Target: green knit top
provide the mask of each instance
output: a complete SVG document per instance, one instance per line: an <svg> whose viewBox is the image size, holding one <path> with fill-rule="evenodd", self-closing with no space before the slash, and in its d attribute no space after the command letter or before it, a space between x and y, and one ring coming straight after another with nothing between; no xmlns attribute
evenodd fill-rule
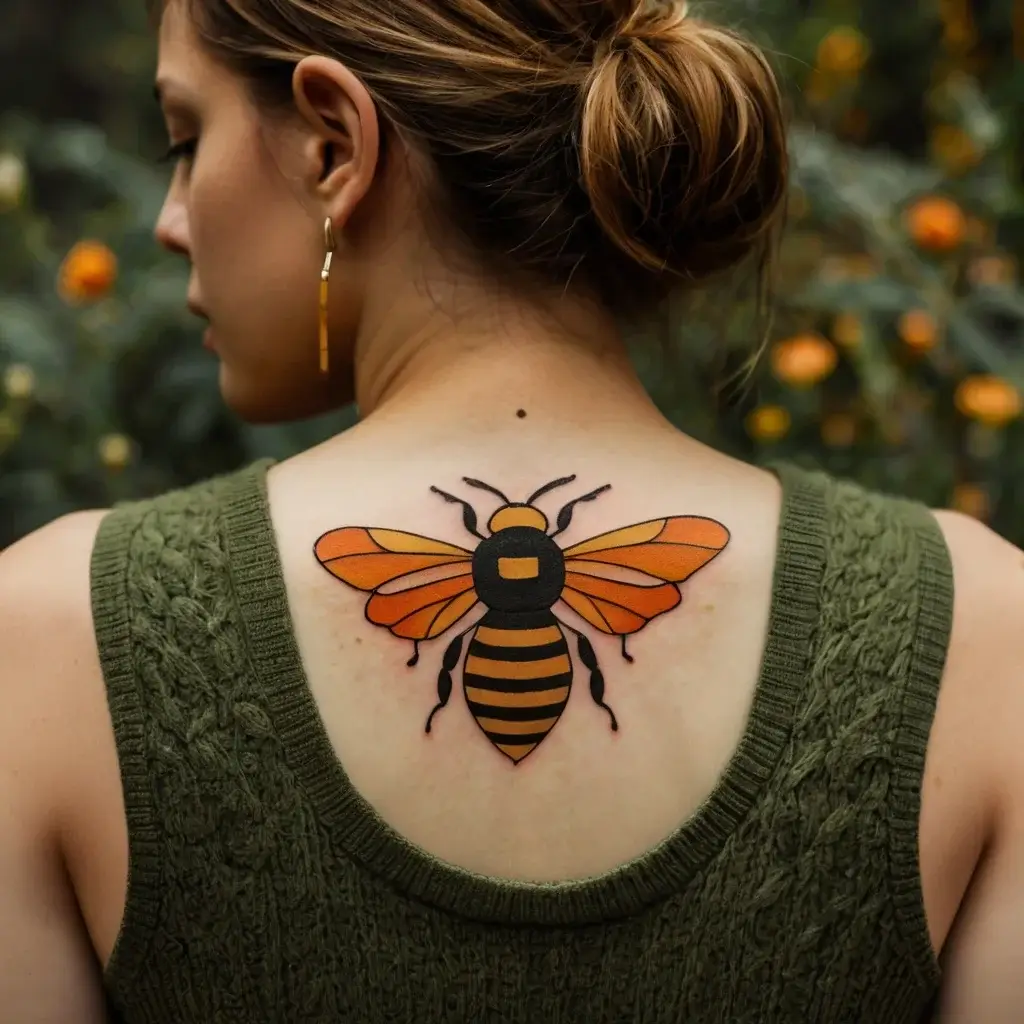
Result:
<svg viewBox="0 0 1024 1024"><path fill-rule="evenodd" d="M120 760L130 842L128 904L105 980L113 1015L125 1024L258 1024L262 1022L502 1022L506 1024L674 1022L899 1024L917 1020L937 989L939 972L924 918L917 851L920 781L951 624L952 580L948 555L935 518L923 507L790 467L778 467L784 495L767 646L746 732L717 786L696 813L655 849L604 876L562 884L512 883L469 873L433 858L388 827L354 789L333 753L300 664L267 505L264 461L233 475L112 511L102 525L93 556L93 611Z"/></svg>

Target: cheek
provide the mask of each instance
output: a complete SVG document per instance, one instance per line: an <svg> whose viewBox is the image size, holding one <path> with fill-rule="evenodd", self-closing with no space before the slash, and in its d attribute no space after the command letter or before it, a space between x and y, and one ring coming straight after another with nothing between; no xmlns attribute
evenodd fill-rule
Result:
<svg viewBox="0 0 1024 1024"><path fill-rule="evenodd" d="M315 331L317 296L320 268L315 250L310 246L308 217L282 181L271 180L249 159L211 159L207 164L197 163L191 187L191 229L194 265L200 289L216 330L236 358L251 357L260 362L288 360L295 334ZM234 154L247 151L237 147Z"/></svg>

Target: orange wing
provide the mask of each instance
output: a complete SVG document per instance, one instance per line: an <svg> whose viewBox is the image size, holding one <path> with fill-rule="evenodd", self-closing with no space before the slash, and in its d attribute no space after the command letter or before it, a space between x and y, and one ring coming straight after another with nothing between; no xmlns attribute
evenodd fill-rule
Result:
<svg viewBox="0 0 1024 1024"><path fill-rule="evenodd" d="M606 533L565 550L566 583L560 598L586 621L605 633L624 636L639 631L651 619L676 607L681 599L678 585L713 559L729 542L730 532L718 522L702 517L682 516L653 520ZM644 582L630 582L608 576L618 570L642 574Z"/></svg>
<svg viewBox="0 0 1024 1024"><path fill-rule="evenodd" d="M449 628L478 602L472 578L472 552L464 548L403 531L357 527L346 527L327 532L315 543L315 555L322 566L334 576L356 589L373 592L366 605L365 614L370 623L388 628L394 635L415 641L433 639ZM420 584L411 579L403 587L403 580L426 569L451 566L456 569L442 579ZM396 587L382 594L381 587L393 583Z"/></svg>

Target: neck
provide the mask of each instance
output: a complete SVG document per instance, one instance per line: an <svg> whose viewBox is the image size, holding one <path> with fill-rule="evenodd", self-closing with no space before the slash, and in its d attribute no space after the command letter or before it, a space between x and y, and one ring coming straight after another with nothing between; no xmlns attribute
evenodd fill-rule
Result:
<svg viewBox="0 0 1024 1024"><path fill-rule="evenodd" d="M421 311L397 320L393 310L356 350L356 394L361 420L376 423L414 423L418 433L429 431L434 440L480 432L490 435L506 426L540 425L545 431L592 432L597 423L627 422L633 427L666 425L635 373L616 323L604 310L565 300L554 315L506 302L492 295L476 316L470 310L453 317L441 317L435 305L427 317Z"/></svg>

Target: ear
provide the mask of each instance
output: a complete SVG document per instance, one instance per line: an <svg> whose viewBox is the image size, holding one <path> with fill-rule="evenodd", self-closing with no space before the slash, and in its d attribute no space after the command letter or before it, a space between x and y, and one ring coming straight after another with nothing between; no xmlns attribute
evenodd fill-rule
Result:
<svg viewBox="0 0 1024 1024"><path fill-rule="evenodd" d="M312 130L309 140L309 166L315 173L315 189L337 228L342 229L374 183L380 156L380 127L375 103L363 83L348 69L336 60L320 56L305 57L296 67L293 76L293 94L298 109Z"/></svg>

